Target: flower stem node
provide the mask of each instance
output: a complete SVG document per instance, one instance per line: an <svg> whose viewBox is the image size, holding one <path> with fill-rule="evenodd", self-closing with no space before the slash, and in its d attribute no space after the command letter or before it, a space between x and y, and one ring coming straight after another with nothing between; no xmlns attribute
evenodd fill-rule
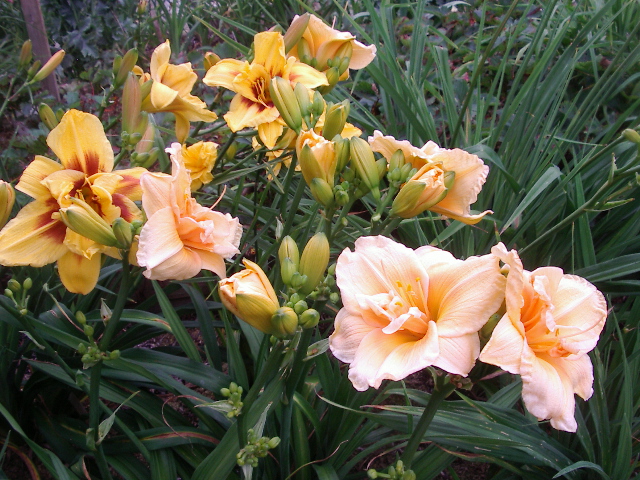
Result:
<svg viewBox="0 0 640 480"><path fill-rule="evenodd" d="M291 307L280 307L271 318L271 322L274 331L274 335L281 337L293 335L297 329L299 321L296 313Z"/></svg>
<svg viewBox="0 0 640 480"><path fill-rule="evenodd" d="M311 293L324 277L328 265L330 254L330 246L327 237L324 233L320 232L311 237L303 251L300 263L300 270L301 275L306 276L307 280L301 288L302 293Z"/></svg>

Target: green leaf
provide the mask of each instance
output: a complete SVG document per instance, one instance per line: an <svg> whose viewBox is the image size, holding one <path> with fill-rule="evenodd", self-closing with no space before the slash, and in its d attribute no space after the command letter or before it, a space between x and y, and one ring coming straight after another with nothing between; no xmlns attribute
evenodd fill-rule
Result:
<svg viewBox="0 0 640 480"><path fill-rule="evenodd" d="M600 466L591 462L585 461L579 461L563 469L551 478L559 478L567 474L576 470L584 468L594 470L604 479L609 480L610 478L603 470Z"/></svg>

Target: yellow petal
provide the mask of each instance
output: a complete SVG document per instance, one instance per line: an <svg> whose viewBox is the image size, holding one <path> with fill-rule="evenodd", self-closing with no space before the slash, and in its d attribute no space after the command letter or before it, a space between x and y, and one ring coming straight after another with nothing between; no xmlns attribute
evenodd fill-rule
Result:
<svg viewBox="0 0 640 480"><path fill-rule="evenodd" d="M63 169L61 164L45 157L36 155L35 159L27 166L22 175L18 184L16 185L16 189L38 200L45 201L51 197L49 190L42 182L45 178L53 173Z"/></svg>
<svg viewBox="0 0 640 480"><path fill-rule="evenodd" d="M75 196L78 190L82 189L86 182L86 176L82 171L68 169L64 169L53 173L45 178L42 182L42 185L46 187L50 193L50 195L57 200L60 206L69 206L70 202L67 197L70 195Z"/></svg>
<svg viewBox="0 0 640 480"><path fill-rule="evenodd" d="M216 86L225 88L229 90L235 91L235 87L234 80L242 71L249 68L249 63L233 59L223 59L208 70L203 80L206 85L214 87Z"/></svg>
<svg viewBox="0 0 640 480"><path fill-rule="evenodd" d="M287 68L288 74L283 77L291 82L291 84L301 83L310 89L312 89L322 85L328 85L329 83L324 73L320 72L306 64L296 61L293 57L289 57Z"/></svg>
<svg viewBox="0 0 640 480"><path fill-rule="evenodd" d="M152 54L150 64L150 68L151 78L155 81L161 81L162 75L163 74L167 64L169 63L171 52L170 44L169 40L167 40L157 47Z"/></svg>
<svg viewBox="0 0 640 480"><path fill-rule="evenodd" d="M138 167L135 168L118 170L112 172L120 177L120 179L115 188L111 193L116 193L127 196L129 198L133 201L137 201L141 200L142 192L140 185L140 178L143 173L147 172L146 168Z"/></svg>
<svg viewBox="0 0 640 480"><path fill-rule="evenodd" d="M190 121L181 114L175 113L175 126L176 138L180 143L184 143L187 139L189 135L190 125Z"/></svg>
<svg viewBox="0 0 640 480"><path fill-rule="evenodd" d="M185 63L183 64L175 65L169 64L166 69L162 77L162 83L165 85L178 92L178 95L182 96L189 95L197 79L197 75L193 70L190 63Z"/></svg>
<svg viewBox="0 0 640 480"><path fill-rule="evenodd" d="M283 36L278 32L262 32L254 35L254 59L252 63L263 65L271 77L280 76L286 62L284 40Z"/></svg>
<svg viewBox="0 0 640 480"><path fill-rule="evenodd" d="M375 45L371 45L367 46L356 40L353 40L353 50L351 60L349 64L349 68L358 70L363 68L372 62L376 55L377 50Z"/></svg>
<svg viewBox="0 0 640 480"><path fill-rule="evenodd" d="M114 156L112 148L106 136L101 122L96 116L72 109L65 114L57 127L50 132L47 138L47 143L61 161L62 165L66 168L84 172L88 176L101 172L112 172Z"/></svg>
<svg viewBox="0 0 640 480"><path fill-rule="evenodd" d="M277 119L280 115L276 107L267 107L259 103L252 102L238 94L233 99L230 105L230 110L224 117L230 129L235 132L247 127L256 127L261 124L267 122L271 122Z"/></svg>
<svg viewBox="0 0 640 480"><path fill-rule="evenodd" d="M41 267L57 260L68 251L67 247L63 244L67 228L58 217L52 219L52 215L58 211L58 203L53 199L47 202L34 201L28 204L0 231L0 264L7 266L26 265Z"/></svg>
<svg viewBox="0 0 640 480"><path fill-rule="evenodd" d="M402 151L407 162L411 163L413 167L419 169L429 162L429 156L422 150L412 145L406 140L400 141L391 136L384 136L381 132L376 130L373 136L368 137L368 141L373 151L381 153L388 161L398 149Z"/></svg>
<svg viewBox="0 0 640 480"><path fill-rule="evenodd" d="M101 263L101 254L95 255L89 259L69 251L59 259L57 263L59 276L66 289L70 292L86 295L92 291L97 283L100 271Z"/></svg>
<svg viewBox="0 0 640 480"><path fill-rule="evenodd" d="M151 88L150 96L150 100L153 107L153 111L164 111L171 105L178 96L178 92L167 86L161 83L154 81Z"/></svg>
<svg viewBox="0 0 640 480"><path fill-rule="evenodd" d="M267 148L272 150L275 146L277 141L283 133L284 127L280 121L276 120L271 122L265 122L259 125L258 126L258 134L262 143Z"/></svg>

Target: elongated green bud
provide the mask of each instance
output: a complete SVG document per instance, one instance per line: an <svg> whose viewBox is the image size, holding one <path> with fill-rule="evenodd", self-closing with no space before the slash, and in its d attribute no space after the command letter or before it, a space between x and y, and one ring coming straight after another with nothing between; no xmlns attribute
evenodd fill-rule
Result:
<svg viewBox="0 0 640 480"><path fill-rule="evenodd" d="M334 200L334 196L332 187L322 178L317 177L313 178L309 185L312 194L315 200L316 200L324 206L328 208L333 204Z"/></svg>
<svg viewBox="0 0 640 480"><path fill-rule="evenodd" d="M27 71L27 79L31 82L38 71L42 63L38 60L36 60Z"/></svg>
<svg viewBox="0 0 640 480"><path fill-rule="evenodd" d="M131 133L137 131L138 124L141 119L141 104L142 100L140 83L134 73L128 72L124 84L122 99L122 131Z"/></svg>
<svg viewBox="0 0 640 480"><path fill-rule="evenodd" d="M299 133L302 125L302 118L299 105L290 82L280 77L274 77L269 84L269 92L274 105L277 108L286 124L297 133Z"/></svg>
<svg viewBox="0 0 640 480"><path fill-rule="evenodd" d="M296 270L298 269L300 260L299 249L297 243L293 239L293 238L287 235L283 238L280 246L278 252L279 259L282 264L285 258L290 258L295 266Z"/></svg>
<svg viewBox="0 0 640 480"><path fill-rule="evenodd" d="M325 121L322 132L323 137L329 140L333 139L334 137L342 132L350 111L350 104L348 100L344 100L343 102L329 106L326 111L325 116Z"/></svg>
<svg viewBox="0 0 640 480"><path fill-rule="evenodd" d="M31 40L28 40L23 43L19 59L18 68L21 70L25 68L32 59L32 44Z"/></svg>
<svg viewBox="0 0 640 480"><path fill-rule="evenodd" d="M75 232L100 244L108 246L117 246L118 242L110 225L101 217L84 201L71 197L70 200L74 203L69 207L59 209L61 219L66 226Z"/></svg>
<svg viewBox="0 0 640 480"><path fill-rule="evenodd" d="M293 20L288 29L284 35L285 53L288 53L301 40L309 22L310 14L306 12L306 14L299 16L294 20ZM298 47L298 52L300 51L300 47Z"/></svg>
<svg viewBox="0 0 640 480"><path fill-rule="evenodd" d="M204 54L204 58L203 60L205 72L215 65L220 61L220 57L216 54L213 52L208 52Z"/></svg>
<svg viewBox="0 0 640 480"><path fill-rule="evenodd" d="M311 105L310 92L308 88L302 83L298 82L295 86L294 91L300 110L302 116L305 118L309 116L311 109ZM308 124L306 128L311 128Z"/></svg>
<svg viewBox="0 0 640 480"><path fill-rule="evenodd" d="M4 181L0 181L0 228L4 227L8 220L12 212L13 207L15 202L15 191L12 185Z"/></svg>
<svg viewBox="0 0 640 480"><path fill-rule="evenodd" d="M622 135L626 140L637 144L640 145L640 134L634 130L632 129L625 129L622 134Z"/></svg>
<svg viewBox="0 0 640 480"><path fill-rule="evenodd" d="M41 120L49 130L53 130L57 126L59 122L55 114L49 105L45 104L46 103L41 103L38 109L38 112Z"/></svg>
<svg viewBox="0 0 640 480"><path fill-rule="evenodd" d="M113 231L116 238L118 242L118 246L121 248L128 249L131 245L133 238L133 234L131 224L127 222L124 218L118 217L113 221L112 226Z"/></svg>
<svg viewBox="0 0 640 480"><path fill-rule="evenodd" d="M325 275L330 256L330 246L325 233L319 232L310 239L304 249L301 257L299 270L302 275L308 277L300 289L302 293L308 294L315 289Z"/></svg>
<svg viewBox="0 0 640 480"><path fill-rule="evenodd" d="M54 70L59 66L63 59L65 55L65 50L60 50L55 53L35 75L33 78L32 82L39 82L43 80L53 73Z"/></svg>
<svg viewBox="0 0 640 480"><path fill-rule="evenodd" d="M123 84L127 78L128 75L136 64L138 57L138 52L136 48L132 48L124 55L121 62L115 75L114 84L116 88Z"/></svg>
<svg viewBox="0 0 640 480"><path fill-rule="evenodd" d="M379 182L379 175L374 156L369 144L364 139L357 137L350 138L350 152L352 163L355 167L357 174L366 187L369 189L376 200L380 200L380 193L378 188Z"/></svg>

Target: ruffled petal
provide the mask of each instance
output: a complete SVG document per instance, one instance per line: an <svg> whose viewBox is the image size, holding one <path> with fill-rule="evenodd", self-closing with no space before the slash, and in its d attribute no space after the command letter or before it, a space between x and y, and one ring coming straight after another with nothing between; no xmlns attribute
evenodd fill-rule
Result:
<svg viewBox="0 0 640 480"><path fill-rule="evenodd" d="M193 277L199 273L201 269L201 263L199 255L188 248L184 248L173 255L167 258L161 263L144 271L143 275L148 278L154 280L184 280ZM138 260L141 258L138 254Z"/></svg>
<svg viewBox="0 0 640 480"><path fill-rule="evenodd" d="M238 94L232 99L229 112L223 116L230 129L235 132L247 127L256 127L262 123L271 122L277 119L280 115L276 107L267 107L259 103L253 102Z"/></svg>
<svg viewBox="0 0 640 480"><path fill-rule="evenodd" d="M497 366L508 372L515 374L519 374L521 361L525 340L519 330L515 328L510 318L505 314L500 320L493 331L491 337L483 349L479 356L480 361Z"/></svg>
<svg viewBox="0 0 640 480"><path fill-rule="evenodd" d="M169 259L184 249L184 245L177 232L174 214L171 207L166 207L156 211L152 216L151 214L141 231L139 241L139 246L137 255L138 265L152 269Z"/></svg>
<svg viewBox="0 0 640 480"><path fill-rule="evenodd" d="M374 59L376 55L377 49L375 45L371 45L367 46L356 40L353 40L353 50L351 60L349 64L349 68L356 70L364 68L371 63Z"/></svg>
<svg viewBox="0 0 640 480"><path fill-rule="evenodd" d="M290 81L293 86L297 83L301 83L311 90L319 86L328 85L328 81L325 74L304 63L298 62L292 57L289 57L288 75L285 75L286 79Z"/></svg>
<svg viewBox="0 0 640 480"><path fill-rule="evenodd" d="M249 68L249 63L233 59L223 59L210 68L207 72L203 80L206 85L213 87L222 87L235 92L235 85L234 80L241 72Z"/></svg>
<svg viewBox="0 0 640 480"><path fill-rule="evenodd" d="M141 176L140 182L142 191L142 206L148 218L152 217L157 211L171 205L172 195L172 177L166 174L160 173L154 173L148 172Z"/></svg>
<svg viewBox="0 0 640 480"><path fill-rule="evenodd" d="M359 316L349 314L347 310L343 308L338 313L336 317L334 326L335 330L331 335L329 339L329 346L334 356L343 362L350 363L354 361L357 349L364 337L376 328L370 325Z"/></svg>
<svg viewBox="0 0 640 480"><path fill-rule="evenodd" d="M155 81L161 82L162 76L170 60L171 50L170 45L170 41L167 40L157 47L152 54L150 65L151 78Z"/></svg>
<svg viewBox="0 0 640 480"><path fill-rule="evenodd" d="M439 336L438 341L440 355L433 361L433 365L442 369L449 373L458 375L467 376L474 366L480 351L480 345L478 333L470 333L472 334L462 335L452 338L448 338Z"/></svg>
<svg viewBox="0 0 640 480"><path fill-rule="evenodd" d="M151 111L164 111L175 101L178 96L178 92L167 86L159 82L154 82L151 88L150 97L150 101L153 108Z"/></svg>
<svg viewBox="0 0 640 480"><path fill-rule="evenodd" d="M17 216L8 223L0 232L0 264L7 266L26 265L41 267L57 260L69 250L63 243L66 234L67 228L56 214L59 208L57 203L53 198L46 202L31 202L21 209Z"/></svg>
<svg viewBox="0 0 640 480"><path fill-rule="evenodd" d="M221 278L226 278L226 268L224 258L220 255L216 253L203 250L199 250L195 252L200 257L201 263L201 270L207 270L211 271L216 274Z"/></svg>
<svg viewBox="0 0 640 480"><path fill-rule="evenodd" d="M90 258L68 251L65 255L58 259L57 265L60 278L66 289L70 292L86 295L92 291L97 283L99 276L101 264L101 254L94 255Z"/></svg>
<svg viewBox="0 0 640 480"><path fill-rule="evenodd" d="M105 134L103 126L99 119L93 115L72 109L65 114L59 124L49 134L47 138L47 144L54 152L65 168L84 172L88 177L99 172L112 172L114 157L112 148Z"/></svg>
<svg viewBox="0 0 640 480"><path fill-rule="evenodd" d="M54 173L63 169L61 164L43 156L36 155L35 159L27 166L22 175L18 184L16 185L16 189L38 200L45 201L51 197L49 190L42 182L45 178Z"/></svg>
<svg viewBox="0 0 640 480"><path fill-rule="evenodd" d="M284 39L282 35L278 32L262 32L254 35L254 58L253 63L263 65L271 77L280 76L286 62Z"/></svg>

